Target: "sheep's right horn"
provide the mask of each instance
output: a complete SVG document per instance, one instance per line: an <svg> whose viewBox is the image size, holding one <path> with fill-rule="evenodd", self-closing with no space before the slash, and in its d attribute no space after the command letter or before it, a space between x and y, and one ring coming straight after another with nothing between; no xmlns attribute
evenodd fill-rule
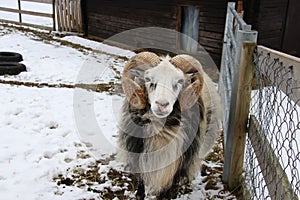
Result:
<svg viewBox="0 0 300 200"><path fill-rule="evenodd" d="M125 66L123 71L122 80L122 87L126 97L132 106L138 109L143 109L146 107L147 101L146 103L146 98L144 92L144 88L134 81L136 77L136 75L131 72L136 71L142 71L142 72L160 63L160 59L155 53L147 52L141 52L130 59Z"/></svg>

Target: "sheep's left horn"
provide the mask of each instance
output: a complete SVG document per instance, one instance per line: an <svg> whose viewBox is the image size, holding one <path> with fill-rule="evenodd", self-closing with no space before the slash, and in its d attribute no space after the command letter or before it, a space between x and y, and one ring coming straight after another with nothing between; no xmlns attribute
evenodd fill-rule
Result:
<svg viewBox="0 0 300 200"><path fill-rule="evenodd" d="M138 76L137 74L146 70L160 63L160 59L155 53L147 52L141 52L133 57L129 60L124 68L122 78L122 84L123 90L127 99L133 107L137 108L138 109L144 109L146 106L146 98L144 92L144 88L135 81L136 76Z"/></svg>
<svg viewBox="0 0 300 200"><path fill-rule="evenodd" d="M197 101L200 96L202 88L203 88L204 81L203 74L203 70L202 66L199 61L192 57L193 56L185 55L178 55L174 57L169 61L174 65L174 66L182 70L185 74L192 73L194 74L191 84L186 87L181 93L179 101L182 111L187 110L191 108Z"/></svg>

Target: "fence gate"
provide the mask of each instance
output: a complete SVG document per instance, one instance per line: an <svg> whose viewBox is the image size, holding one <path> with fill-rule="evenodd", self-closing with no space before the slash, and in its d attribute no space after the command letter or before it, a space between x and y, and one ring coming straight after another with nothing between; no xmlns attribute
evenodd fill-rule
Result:
<svg viewBox="0 0 300 200"><path fill-rule="evenodd" d="M55 0L55 6L57 23L58 31L74 32L81 33L83 32L82 16L81 7L81 0Z"/></svg>
<svg viewBox="0 0 300 200"><path fill-rule="evenodd" d="M223 182L228 183L230 188L238 184L243 167L243 158L245 138L244 136L246 131L240 129L246 127L248 116L238 109L240 104L246 103L245 96L241 96L238 100L238 90L246 90L248 87L239 88L239 78L240 76L245 79L244 75L240 75L242 48L243 42L248 41L256 43L257 37L257 31L251 30L251 25L247 25L235 9L235 3L230 2L228 5L224 35L220 77L219 86L219 90L221 95L223 107L224 140L225 146L224 150L225 152L224 159ZM236 152L240 152L238 156L234 155ZM239 138L242 140L234 140ZM243 117L239 114L244 114Z"/></svg>

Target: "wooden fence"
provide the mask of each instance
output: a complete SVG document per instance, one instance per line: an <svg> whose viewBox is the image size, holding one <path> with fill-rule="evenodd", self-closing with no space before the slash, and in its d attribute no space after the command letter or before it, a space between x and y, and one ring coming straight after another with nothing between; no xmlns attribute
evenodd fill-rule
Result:
<svg viewBox="0 0 300 200"><path fill-rule="evenodd" d="M19 14L19 18L18 21L7 20L1 19L0 20L1 21L9 23L14 23L29 26L33 26L33 27L45 29L50 30L56 30L55 16L54 1L49 0L45 0L42 2L40 3L52 3L53 5L53 13L45 13L33 11L25 10L22 9L21 2L24 1L31 1L29 0L17 0L18 4L18 9L3 7L0 6L0 11L10 12L13 13L17 13ZM40 25L29 23L24 23L22 19L22 15L24 14L25 15L30 15L40 17L52 18L53 20L53 26L51 27ZM38 0L34 1L37 2L38 2Z"/></svg>
<svg viewBox="0 0 300 200"><path fill-rule="evenodd" d="M74 32L81 33L83 32L82 14L81 9L81 0L55 0L56 16L58 27L58 31Z"/></svg>
<svg viewBox="0 0 300 200"><path fill-rule="evenodd" d="M83 26L81 6L81 0L17 0L18 4L18 9L12 8L0 7L0 11L15 13L19 13L19 17L18 21L6 20L0 19L0 21L11 23L15 23L28 26L31 26L44 29L56 31L56 30L66 32L70 32L83 33ZM21 4L22 1L28 1L37 3L41 3L52 4L52 13L46 13L38 12L31 10L23 10ZM24 23L22 19L22 14L26 15L30 15L40 17L53 18L53 26L51 27L40 25L29 23Z"/></svg>

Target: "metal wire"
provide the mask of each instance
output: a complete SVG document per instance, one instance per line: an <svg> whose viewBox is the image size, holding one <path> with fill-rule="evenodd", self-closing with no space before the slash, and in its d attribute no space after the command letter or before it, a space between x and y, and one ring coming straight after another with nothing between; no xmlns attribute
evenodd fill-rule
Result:
<svg viewBox="0 0 300 200"><path fill-rule="evenodd" d="M270 191L270 181L265 179L267 173L275 173L269 170L274 169L270 167L262 168L259 163L258 158L262 157L270 160L270 158L265 156L273 154L277 158L271 158L271 164L278 160L285 174L280 175L281 178L286 176L290 184L290 190L292 194L291 199L300 199L300 105L300 99L295 99L296 91L300 91L300 86L294 84L293 75L293 66L286 66L278 59L271 58L270 54L264 54L256 50L254 53L255 77L255 85L256 89L252 92L250 115L255 116L264 134L263 139L254 142L247 138L245 160L245 187L249 192L252 199L274 199L274 195L279 196L284 200L287 194L281 192L280 188L276 184L275 194ZM265 149L266 144L270 144L273 152L265 153ZM253 149L254 145L259 145L260 152ZM270 180L276 182L280 182L277 180Z"/></svg>

